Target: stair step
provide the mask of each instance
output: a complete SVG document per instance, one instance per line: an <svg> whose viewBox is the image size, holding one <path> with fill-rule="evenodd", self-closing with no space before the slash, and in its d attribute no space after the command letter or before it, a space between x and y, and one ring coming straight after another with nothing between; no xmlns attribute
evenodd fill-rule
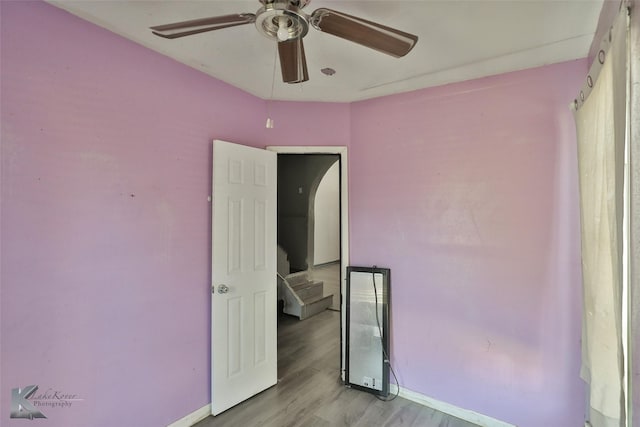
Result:
<svg viewBox="0 0 640 427"><path fill-rule="evenodd" d="M326 296L317 297L306 302L302 307L300 318L302 320L308 318L325 310L332 305L332 301L333 295Z"/></svg>
<svg viewBox="0 0 640 427"><path fill-rule="evenodd" d="M287 286L282 286L282 298L284 301L283 311L284 313L296 316L301 320L308 318L323 311L332 305L333 295L323 296L324 290L324 283L321 281L310 280L308 271L303 271L287 275L286 280Z"/></svg>
<svg viewBox="0 0 640 427"><path fill-rule="evenodd" d="M294 288L294 290L299 297L306 303L315 299L323 296L323 282L309 282L311 283L298 287Z"/></svg>
<svg viewBox="0 0 640 427"><path fill-rule="evenodd" d="M292 287L299 284L308 282L309 280L308 276L308 272L304 271L287 275L286 278L287 281Z"/></svg>
<svg viewBox="0 0 640 427"><path fill-rule="evenodd" d="M304 289L310 287L312 287L317 284L322 284L322 282L320 281L314 281L308 280L308 281L292 284L289 282L292 288L296 290L300 289Z"/></svg>

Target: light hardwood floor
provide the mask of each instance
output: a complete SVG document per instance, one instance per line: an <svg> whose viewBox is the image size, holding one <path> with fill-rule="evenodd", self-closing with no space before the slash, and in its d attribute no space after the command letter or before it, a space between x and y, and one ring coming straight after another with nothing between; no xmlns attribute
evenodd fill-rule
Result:
<svg viewBox="0 0 640 427"><path fill-rule="evenodd" d="M340 367L339 330L340 312L328 310L304 321L285 315L280 316L278 330L278 384L231 409L215 417L210 417L198 423L195 427L237 426L241 427L260 426L266 427L303 426L307 427L346 426L469 427L478 427L472 424L398 397L389 403L381 401L371 394L347 388L340 382L339 371Z"/></svg>

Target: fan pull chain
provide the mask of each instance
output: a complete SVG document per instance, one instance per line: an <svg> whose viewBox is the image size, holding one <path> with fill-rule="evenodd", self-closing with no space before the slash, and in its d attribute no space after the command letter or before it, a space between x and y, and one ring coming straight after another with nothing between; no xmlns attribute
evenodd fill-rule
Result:
<svg viewBox="0 0 640 427"><path fill-rule="evenodd" d="M265 126L268 129L272 129L274 126L274 122L271 117L270 110L270 103L273 99L275 82L276 66L276 62L277 60L278 48L276 44L273 65L272 82L270 98L267 101L267 118Z"/></svg>

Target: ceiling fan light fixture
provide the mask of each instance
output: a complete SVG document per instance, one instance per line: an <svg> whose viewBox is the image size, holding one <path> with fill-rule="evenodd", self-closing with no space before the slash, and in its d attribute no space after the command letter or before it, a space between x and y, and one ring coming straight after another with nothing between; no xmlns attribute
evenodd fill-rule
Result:
<svg viewBox="0 0 640 427"><path fill-rule="evenodd" d="M285 16L281 16L278 18L279 22L279 28L277 32L277 37L279 41L284 41L288 40L289 36L289 31L288 29L289 25L288 18L284 17Z"/></svg>
<svg viewBox="0 0 640 427"><path fill-rule="evenodd" d="M256 13L255 25L259 32L268 38L280 42L293 39L302 38L307 34L309 26L308 21L308 16L293 4L287 1L275 1L270 3L265 3Z"/></svg>

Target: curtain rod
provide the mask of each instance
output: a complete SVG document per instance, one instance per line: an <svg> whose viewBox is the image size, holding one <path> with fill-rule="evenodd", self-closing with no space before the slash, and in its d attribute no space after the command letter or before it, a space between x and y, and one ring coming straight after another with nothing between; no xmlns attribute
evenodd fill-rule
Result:
<svg viewBox="0 0 640 427"><path fill-rule="evenodd" d="M619 25L626 25L628 34L629 18L632 12L632 0L621 0L618 13L613 22L601 39L600 43L600 47L596 56L590 66L589 71L578 95L574 101L570 103L570 108L575 111L581 107L587 99L598 78L601 69L606 60L609 49L611 45L613 28Z"/></svg>

